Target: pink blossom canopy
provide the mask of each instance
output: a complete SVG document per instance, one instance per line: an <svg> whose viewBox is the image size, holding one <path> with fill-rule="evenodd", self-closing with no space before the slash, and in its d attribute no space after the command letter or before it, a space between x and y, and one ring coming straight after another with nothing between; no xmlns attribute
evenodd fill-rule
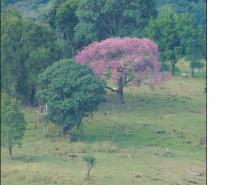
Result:
<svg viewBox="0 0 226 185"><path fill-rule="evenodd" d="M110 38L99 42L95 42L89 45L76 55L75 59L78 63L87 65L92 68L95 73L100 76L110 70L113 74L117 75L118 73L132 68L134 72L141 73L146 71L154 72L158 72L160 69L159 56L158 51L158 47L155 43L150 40L145 38L141 39L135 38Z"/></svg>

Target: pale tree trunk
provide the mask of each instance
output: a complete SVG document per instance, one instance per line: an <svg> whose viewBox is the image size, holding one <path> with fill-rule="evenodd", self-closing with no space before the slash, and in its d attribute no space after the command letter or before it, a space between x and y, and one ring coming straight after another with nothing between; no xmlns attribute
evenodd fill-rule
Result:
<svg viewBox="0 0 226 185"><path fill-rule="evenodd" d="M90 174L93 167L93 165L89 164L88 167L87 175L87 179L91 178L90 177Z"/></svg>

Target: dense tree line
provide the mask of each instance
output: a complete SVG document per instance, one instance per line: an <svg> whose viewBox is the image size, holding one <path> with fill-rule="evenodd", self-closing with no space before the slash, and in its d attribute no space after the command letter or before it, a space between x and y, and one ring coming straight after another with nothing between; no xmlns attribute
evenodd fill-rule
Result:
<svg viewBox="0 0 226 185"><path fill-rule="evenodd" d="M206 28L206 1L204 0L181 1L177 0L133 0L135 1L125 0L120 1L112 0L40 0L36 1L28 1L34 6L41 3L50 3L51 7L42 13L44 14L35 21L47 23L53 30L59 40L71 49L67 50L69 55L73 56L76 52L94 41L99 41L111 37L121 36L140 37L146 37L149 33L146 32L144 28L150 25L150 19L155 20L166 11L167 8L171 8L178 17L187 13L189 17L193 17L192 24L196 27L202 27L205 36ZM14 4L19 1L25 2L27 0L4 0L5 4ZM188 22L182 23L186 26ZM164 29L164 25L160 26Z"/></svg>
<svg viewBox="0 0 226 185"><path fill-rule="evenodd" d="M136 0L132 1L126 0L119 1L113 0L48 0L28 1L34 5L42 3L51 3L51 8L42 13L44 14L36 20L26 19L21 13L10 6L26 0L2 0L3 10L1 14L1 37L2 45L1 54L2 86L7 92L11 92L19 98L26 104L35 105L37 101L35 97L38 75L46 69L51 64L60 59L74 56L79 51L89 44L95 41L99 41L111 37L147 37L157 43L159 47L162 70L170 70L174 75L176 62L181 58L186 57L190 62L192 74L195 68L204 65L199 62L201 58L206 58L206 1L202 0L183 1L173 0L162 0L158 1L152 0ZM170 63L170 68L167 64Z"/></svg>

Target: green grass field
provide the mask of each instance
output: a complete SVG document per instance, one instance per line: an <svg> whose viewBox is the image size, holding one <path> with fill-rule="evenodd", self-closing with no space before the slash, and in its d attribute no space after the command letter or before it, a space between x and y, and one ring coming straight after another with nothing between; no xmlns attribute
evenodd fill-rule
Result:
<svg viewBox="0 0 226 185"><path fill-rule="evenodd" d="M202 185L206 184L206 97L204 93L205 80L201 79L180 78L178 77L170 81L161 85L154 91L144 86L138 88L130 87L126 88L125 98L126 104L121 107L116 106L115 101L115 95L108 94L108 101L99 108L101 109L91 117L84 119L84 136L81 141L70 143L68 138L60 136L59 130L55 126L50 126L44 137L44 132L45 124L40 121L40 114L37 110L26 107L24 111L29 125L21 147L14 147L14 160L8 160L6 149L2 149L1 181L3 185L86 185L90 184L95 185L190 185L195 184ZM91 174L91 178L86 181L86 163L80 158L87 153L91 153L96 156L97 163ZM200 177L195 173L201 173Z"/></svg>

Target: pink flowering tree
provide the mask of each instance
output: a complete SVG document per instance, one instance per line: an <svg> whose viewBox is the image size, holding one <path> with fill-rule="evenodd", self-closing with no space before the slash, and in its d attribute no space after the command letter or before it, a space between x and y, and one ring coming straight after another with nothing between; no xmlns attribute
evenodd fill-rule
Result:
<svg viewBox="0 0 226 185"><path fill-rule="evenodd" d="M99 42L95 42L89 45L81 51L75 56L75 61L81 64L89 66L94 72L97 75L103 80L105 81L105 87L111 91L117 93L118 101L119 104L124 104L124 98L123 93L124 87L132 84L138 86L143 82L149 85L152 89L159 83L163 80L167 80L171 76L167 73L160 73L160 67L158 47L155 43L150 40L145 38L141 39L135 38L110 38ZM112 80L117 87L113 87L107 84L109 78Z"/></svg>

